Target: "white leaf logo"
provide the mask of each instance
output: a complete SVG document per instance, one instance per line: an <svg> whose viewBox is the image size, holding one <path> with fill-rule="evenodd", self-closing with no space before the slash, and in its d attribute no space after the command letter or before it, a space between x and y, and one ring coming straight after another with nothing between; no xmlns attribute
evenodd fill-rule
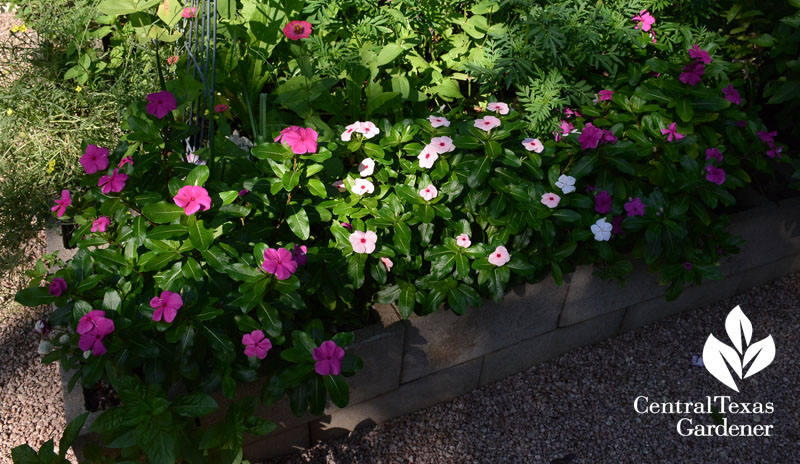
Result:
<svg viewBox="0 0 800 464"><path fill-rule="evenodd" d="M747 378L764 369L775 359L775 348L774 341L771 335L760 341L751 344L752 330L752 324L742 311L740 306L736 306L728 315L725 322L726 332L734 347L729 346L710 334L705 344L702 357L706 369L716 378L725 385L739 393L736 381L730 370L740 379ZM749 363L749 368L743 373Z"/></svg>

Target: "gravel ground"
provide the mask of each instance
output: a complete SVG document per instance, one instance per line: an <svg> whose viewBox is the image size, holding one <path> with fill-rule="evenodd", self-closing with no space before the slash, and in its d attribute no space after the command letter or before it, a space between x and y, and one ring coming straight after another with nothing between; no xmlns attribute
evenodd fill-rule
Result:
<svg viewBox="0 0 800 464"><path fill-rule="evenodd" d="M342 439L318 444L313 449L269 463L541 463L800 463L800 406L798 380L800 373L800 334L800 273L795 273L746 293L567 354L451 401L376 426L370 430L359 430ZM723 324L727 313L738 304L753 323L753 343L771 334L775 341L777 354L772 365L742 382L739 394L719 383L703 368L690 365L691 354L700 354L709 332L729 344ZM638 395L648 396L651 402L704 401L706 396L729 395L736 403L773 402L774 414L725 414L731 424L775 424L773 437L681 437L676 430L677 421L684 416L693 419L695 424L714 424L709 415L637 414L632 404Z"/></svg>

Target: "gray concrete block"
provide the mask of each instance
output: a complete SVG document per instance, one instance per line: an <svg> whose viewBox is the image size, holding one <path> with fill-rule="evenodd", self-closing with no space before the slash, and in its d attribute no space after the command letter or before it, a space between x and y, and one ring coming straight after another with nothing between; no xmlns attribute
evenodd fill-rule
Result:
<svg viewBox="0 0 800 464"><path fill-rule="evenodd" d="M571 278L569 290L559 322L559 327L564 327L597 317L607 313L613 312L652 297L655 294L663 293L658 284L658 278L656 274L649 272L646 265L640 260L634 260L634 270L624 285L620 287L619 282L604 280L592 274L596 268L592 266L581 266L576 269Z"/></svg>
<svg viewBox="0 0 800 464"><path fill-rule="evenodd" d="M266 459L291 453L301 449L308 448L310 444L309 437L309 426L306 424L280 432L273 432L260 440L244 444L243 450L244 458L251 462L260 462Z"/></svg>
<svg viewBox="0 0 800 464"><path fill-rule="evenodd" d="M413 316L407 321L401 383L405 383L448 367L462 363L536 335L555 329L567 290L567 285L558 285L549 277L540 283L521 286L509 292L500 304L486 302L479 308L470 308L461 317L449 310L437 312L423 317Z"/></svg>
<svg viewBox="0 0 800 464"><path fill-rule="evenodd" d="M58 257L64 261L71 259L78 252L78 247L69 249L64 246L63 239L61 233L61 227L59 223L55 225L49 225L45 230L45 237L47 253L52 253L58 250Z"/></svg>
<svg viewBox="0 0 800 464"><path fill-rule="evenodd" d="M329 416L309 423L311 441L324 440L344 434L360 426L369 426L443 402L469 392L477 387L481 369L481 359L475 359L467 362L415 380L401 385L398 389L367 401L341 409L331 406L326 412Z"/></svg>
<svg viewBox="0 0 800 464"><path fill-rule="evenodd" d="M740 272L765 265L779 260L784 257L800 253L800 198L794 198L783 201L776 208L763 208L753 209L733 215L728 230L731 234L743 237L747 242L742 248L742 252L730 258L729 262L730 266Z"/></svg>
<svg viewBox="0 0 800 464"><path fill-rule="evenodd" d="M753 287L758 286L779 278L787 274L800 270L800 254L785 257L773 262L754 268L744 271L737 293L742 293Z"/></svg>
<svg viewBox="0 0 800 464"><path fill-rule="evenodd" d="M582 346L599 342L616 334L620 326L625 310L621 309L583 322L560 328L488 354L484 358L480 381L481 386L494 382Z"/></svg>
<svg viewBox="0 0 800 464"><path fill-rule="evenodd" d="M658 297L631 306L627 309L622 326L621 331L628 331L674 315L685 310L700 307L736 295L743 277L742 273L727 275L721 280L704 282L701 286L693 286L685 289L681 296L674 301L668 302L664 299L663 293Z"/></svg>
<svg viewBox="0 0 800 464"><path fill-rule="evenodd" d="M352 377L346 379L350 389L350 404L356 404L395 389L399 386L404 342L405 325L398 321L386 327L381 324L377 324L355 331L355 342L345 351L361 358L363 362L363 368Z"/></svg>

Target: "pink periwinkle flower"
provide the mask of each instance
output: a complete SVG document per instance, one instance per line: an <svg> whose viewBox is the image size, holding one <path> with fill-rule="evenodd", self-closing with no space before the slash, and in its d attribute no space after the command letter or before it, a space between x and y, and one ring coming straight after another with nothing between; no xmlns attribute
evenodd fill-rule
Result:
<svg viewBox="0 0 800 464"><path fill-rule="evenodd" d="M433 128L444 127L449 127L450 125L450 121L443 117L431 115L428 118Z"/></svg>
<svg viewBox="0 0 800 464"><path fill-rule="evenodd" d="M264 333L260 330L255 330L248 334L244 334L242 338L242 344L245 345L244 354L249 357L257 357L262 360L266 357L268 352L272 347L271 341L265 337Z"/></svg>
<svg viewBox="0 0 800 464"><path fill-rule="evenodd" d="M712 61L708 51L701 49L698 45L694 44L688 51L689 56L694 59L704 64L708 64Z"/></svg>
<svg viewBox="0 0 800 464"><path fill-rule="evenodd" d="M161 119L173 110L177 109L177 100L171 92L165 90L159 92L148 94L146 98L148 102L146 107L146 111L157 118Z"/></svg>
<svg viewBox="0 0 800 464"><path fill-rule="evenodd" d="M279 135L275 138L275 142L281 141L289 145L294 154L316 153L317 149L317 142L318 134L313 128L304 128L297 126L291 126L282 130Z"/></svg>
<svg viewBox="0 0 800 464"><path fill-rule="evenodd" d="M56 200L55 199L56 206L51 207L51 211L56 212L57 217L61 217L65 212L66 208L71 205L71 198L69 189L64 189L61 193L61 198Z"/></svg>
<svg viewBox="0 0 800 464"><path fill-rule="evenodd" d="M714 147L715 148L710 148L705 150L705 159L708 160L715 160L718 162L722 162L723 160L723 155L718 148Z"/></svg>
<svg viewBox="0 0 800 464"><path fill-rule="evenodd" d="M417 157L419 161L419 167L426 169L430 169L438 158L438 153L436 149L432 144L427 144L423 149Z"/></svg>
<svg viewBox="0 0 800 464"><path fill-rule="evenodd" d="M474 126L484 131L488 132L492 129L501 125L501 121L497 118L493 116L485 116L482 118L474 120Z"/></svg>
<svg viewBox="0 0 800 464"><path fill-rule="evenodd" d="M215 114L216 113L221 113L226 111L229 109L228 105L224 104L219 104L214 107Z"/></svg>
<svg viewBox="0 0 800 464"><path fill-rule="evenodd" d="M262 268L268 273L276 276L277 280L286 280L297 271L298 266L298 262L293 259L292 252L283 248L270 248L264 251L263 256Z"/></svg>
<svg viewBox="0 0 800 464"><path fill-rule="evenodd" d="M105 347L102 343L102 339L114 331L114 324L112 320L105 317L105 312L100 310L92 310L80 319L76 328L76 332L81 335L79 342L79 348L84 351L91 350L93 355L98 356L105 354L107 351Z"/></svg>
<svg viewBox="0 0 800 464"><path fill-rule="evenodd" d="M176 56L171 56L167 58L167 61L168 65L172 65L178 62L179 58L179 56L175 55Z"/></svg>
<svg viewBox="0 0 800 464"><path fill-rule="evenodd" d="M290 21L283 29L283 32L286 37L292 40L297 40L304 39L309 37L312 31L312 26L309 22L300 20Z"/></svg>
<svg viewBox="0 0 800 464"><path fill-rule="evenodd" d="M712 165L710 165L705 167L706 173L706 179L709 181L718 185L722 185L725 181L726 175L725 171Z"/></svg>
<svg viewBox="0 0 800 464"><path fill-rule="evenodd" d="M340 225L346 229L351 231L353 230L353 226L349 223L345 222L341 222Z"/></svg>
<svg viewBox="0 0 800 464"><path fill-rule="evenodd" d="M320 375L338 375L341 371L341 362L345 355L344 349L340 347L334 342L329 340L322 343L319 348L314 348L312 353L313 357L316 362L315 367L315 372Z"/></svg>
<svg viewBox="0 0 800 464"><path fill-rule="evenodd" d="M86 147L85 154L80 159L79 161L87 174L93 174L99 171L105 170L109 164L108 155L109 157L109 149L90 144Z"/></svg>
<svg viewBox="0 0 800 464"><path fill-rule="evenodd" d="M361 178L357 178L354 182L352 189L352 193L359 195L362 195L374 192L374 184L368 180Z"/></svg>
<svg viewBox="0 0 800 464"><path fill-rule="evenodd" d="M581 149L585 150L588 149L597 148L599 142L603 136L603 130L594 126L592 123L587 123L584 128L578 139L581 144Z"/></svg>
<svg viewBox="0 0 800 464"><path fill-rule="evenodd" d="M124 173L118 173L119 169L115 168L110 176L108 175L101 176L98 182L98 186L101 187L101 191L103 194L107 194L111 192L121 192L125 186L128 175Z"/></svg>
<svg viewBox="0 0 800 464"><path fill-rule="evenodd" d="M92 222L91 232L106 232L108 227L110 224L110 218L105 216L101 216Z"/></svg>
<svg viewBox="0 0 800 464"><path fill-rule="evenodd" d="M363 253L370 254L376 249L377 236L374 231L361 232L363 231L354 231L348 238L355 253Z"/></svg>
<svg viewBox="0 0 800 464"><path fill-rule="evenodd" d="M595 196L595 209L598 213L602 214L606 214L610 212L613 200L611 195L605 190L600 190Z"/></svg>
<svg viewBox="0 0 800 464"><path fill-rule="evenodd" d="M544 149L542 142L537 138L525 138L522 142L523 147L528 151L532 151L536 153L542 153Z"/></svg>
<svg viewBox="0 0 800 464"><path fill-rule="evenodd" d="M682 69L683 72L679 75L679 80L683 83L688 85L693 86L701 82L701 79L704 73L704 65L700 62L696 62L685 66Z"/></svg>
<svg viewBox="0 0 800 464"><path fill-rule="evenodd" d="M200 186L189 185L187 186L181 187L173 199L176 205L184 209L184 211L187 216L195 214L197 211L201 210L205 211L209 209L211 205L211 199L206 189Z"/></svg>
<svg viewBox="0 0 800 464"><path fill-rule="evenodd" d="M437 153L442 154L454 151L456 147L455 146L452 140L449 136L443 136L439 137L432 137L430 144Z"/></svg>
<svg viewBox="0 0 800 464"><path fill-rule="evenodd" d="M67 290L67 284L64 278L55 277L51 282L49 286L48 293L53 296L57 297L61 296L61 294Z"/></svg>
<svg viewBox="0 0 800 464"><path fill-rule="evenodd" d="M128 156L127 157L123 157L118 164L118 168L122 168L124 165L129 164L133 167L134 163L132 157Z"/></svg>
<svg viewBox="0 0 800 464"><path fill-rule="evenodd" d="M561 133L554 133L555 137L555 141L559 141L563 137L568 136L574 129L574 125L562 119L560 126Z"/></svg>
<svg viewBox="0 0 800 464"><path fill-rule="evenodd" d="M582 117L583 115L576 110L571 109L570 107L565 107L564 112L568 118L571 117Z"/></svg>
<svg viewBox="0 0 800 464"><path fill-rule="evenodd" d="M457 245L463 247L463 248L467 248L471 246L471 242L470 237L466 234L461 234L456 237L456 239Z"/></svg>
<svg viewBox="0 0 800 464"><path fill-rule="evenodd" d="M492 264L496 266L502 266L510 261L510 254L504 246L498 246L491 254L488 258L488 261Z"/></svg>
<svg viewBox="0 0 800 464"><path fill-rule="evenodd" d="M642 31L646 32L650 31L651 27L655 23L655 19L646 9L639 12L639 14L633 17L633 21L637 23L634 29L638 30L641 26Z"/></svg>
<svg viewBox="0 0 800 464"><path fill-rule="evenodd" d="M175 319L178 309L182 308L183 302L181 296L177 293L165 290L161 293L159 297L153 297L150 301L150 307L155 309L151 320L158 322L163 318L165 322L170 323Z"/></svg>
<svg viewBox="0 0 800 464"><path fill-rule="evenodd" d="M630 200L624 204L624 209L626 212L628 217L635 216L644 216L645 210L645 205L640 198L637 197Z"/></svg>
<svg viewBox="0 0 800 464"><path fill-rule="evenodd" d="M295 244L292 251L292 257L298 266L304 266L307 261L307 254L308 250L306 245L299 245Z"/></svg>
<svg viewBox="0 0 800 464"><path fill-rule="evenodd" d="M438 191L434 185L429 185L419 191L419 195L426 201L430 201L438 196Z"/></svg>
<svg viewBox="0 0 800 464"><path fill-rule="evenodd" d="M676 127L676 123L674 122L669 125L667 129L660 129L662 135L667 135L667 141L671 143L673 140L679 140L685 137L685 135L678 133Z"/></svg>
<svg viewBox="0 0 800 464"><path fill-rule="evenodd" d="M502 115L505 115L509 113L509 108L508 104L501 102L491 102L487 104L487 110L498 113Z"/></svg>
<svg viewBox="0 0 800 464"><path fill-rule="evenodd" d="M381 257L380 260L383 264L388 272L390 272L392 267L393 267L393 263L391 259L387 257Z"/></svg>
<svg viewBox="0 0 800 464"><path fill-rule="evenodd" d="M733 104L737 105L741 105L741 96L738 91L734 88L732 84L729 84L727 87L723 88L723 92L724 98Z"/></svg>
<svg viewBox="0 0 800 464"><path fill-rule="evenodd" d="M560 196L554 193L544 193L541 198L541 203L551 209L557 207L560 201Z"/></svg>
<svg viewBox="0 0 800 464"><path fill-rule="evenodd" d="M611 101L613 96L614 91L608 90L602 90L597 93L597 94L599 101Z"/></svg>
<svg viewBox="0 0 800 464"><path fill-rule="evenodd" d="M370 176L374 173L375 165L375 161L370 158L365 158L360 163L357 168L361 177L366 177Z"/></svg>
<svg viewBox="0 0 800 464"><path fill-rule="evenodd" d="M197 12L197 7L186 7L182 10L181 16L185 19L190 19L195 17Z"/></svg>

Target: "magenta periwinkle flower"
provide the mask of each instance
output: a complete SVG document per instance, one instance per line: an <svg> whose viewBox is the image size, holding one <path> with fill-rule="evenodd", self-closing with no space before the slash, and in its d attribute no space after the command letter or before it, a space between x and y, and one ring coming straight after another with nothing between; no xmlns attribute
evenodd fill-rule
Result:
<svg viewBox="0 0 800 464"><path fill-rule="evenodd" d="M773 145L774 143L774 138L778 135L777 131L761 131L757 132L758 137L764 142L769 145Z"/></svg>
<svg viewBox="0 0 800 464"><path fill-rule="evenodd" d="M615 235L619 235L623 233L622 222L625 216L621 215L617 215L612 219L611 224L612 228L611 232Z"/></svg>
<svg viewBox="0 0 800 464"><path fill-rule="evenodd" d="M107 228L110 224L110 219L105 216L101 216L92 222L91 232L106 232Z"/></svg>
<svg viewBox="0 0 800 464"><path fill-rule="evenodd" d="M781 158L781 154L783 147L781 146L776 146L772 145L771 149L767 150L766 155L771 158Z"/></svg>
<svg viewBox="0 0 800 464"><path fill-rule="evenodd" d="M112 175L105 175L101 177L98 182L98 186L101 187L101 191L103 194L107 194L111 192L121 192L124 188L128 175L124 173L119 173L119 169L115 168L112 173Z"/></svg>
<svg viewBox="0 0 800 464"><path fill-rule="evenodd" d="M185 186L179 189L173 200L175 204L184 209L186 215L192 215L201 209L205 211L209 209L211 205L211 199L206 189L200 186Z"/></svg>
<svg viewBox="0 0 800 464"><path fill-rule="evenodd" d="M612 143L612 144L616 142L617 142L617 137L609 130L602 129L602 139L603 144Z"/></svg>
<svg viewBox="0 0 800 464"><path fill-rule="evenodd" d="M109 149L90 144L86 147L85 154L78 160L87 174L93 174L99 171L105 170L109 164L108 155L109 157Z"/></svg>
<svg viewBox="0 0 800 464"><path fill-rule="evenodd" d="M341 371L341 363L345 354L343 348L339 347L335 342L329 340L324 342L317 348L313 348L313 357L316 362L315 367L316 373L320 375L338 375Z"/></svg>
<svg viewBox="0 0 800 464"><path fill-rule="evenodd" d="M602 129L596 127L591 123L587 123L584 128L578 139L581 144L581 149L585 150L592 148L597 148L600 141L604 134Z"/></svg>
<svg viewBox="0 0 800 464"><path fill-rule="evenodd" d="M56 212L57 217L61 217L65 212L66 208L71 205L71 199L70 190L64 189L61 193L61 198L56 200L55 199L56 206L51 207L51 211Z"/></svg>
<svg viewBox="0 0 800 464"><path fill-rule="evenodd" d="M678 133L676 127L676 123L674 122L669 125L667 129L660 129L662 135L667 135L667 142L671 142L674 140L679 140L685 137L685 135Z"/></svg>
<svg viewBox="0 0 800 464"><path fill-rule="evenodd" d="M710 165L705 167L706 173L706 179L709 181L718 185L722 185L725 181L726 175L725 171L712 165Z"/></svg>
<svg viewBox="0 0 800 464"><path fill-rule="evenodd" d="M701 79L704 73L704 65L700 62L696 62L685 66L682 68L682 72L679 76L679 80L685 84L693 86L701 82Z"/></svg>
<svg viewBox="0 0 800 464"><path fill-rule="evenodd" d="M292 251L292 257L298 266L304 266L307 261L307 245L299 245L295 244Z"/></svg>
<svg viewBox="0 0 800 464"><path fill-rule="evenodd" d="M595 196L595 209L598 213L602 214L606 214L610 212L613 200L611 195L605 190L600 190Z"/></svg>
<svg viewBox="0 0 800 464"><path fill-rule="evenodd" d="M182 308L183 302L181 296L177 293L165 290L157 297L153 297L150 301L150 307L155 309L152 320L158 322L163 318L165 322L170 323L175 319L178 309Z"/></svg>
<svg viewBox="0 0 800 464"><path fill-rule="evenodd" d="M65 279L56 277L51 282L49 286L48 293L53 296L58 297L62 295L67 289L67 284Z"/></svg>
<svg viewBox="0 0 800 464"><path fill-rule="evenodd" d="M729 84L727 87L723 88L723 92L724 98L733 104L737 105L741 105L741 97L738 91L734 88L732 84Z"/></svg>
<svg viewBox="0 0 800 464"><path fill-rule="evenodd" d="M608 101L612 100L613 94L614 92L610 90L602 90L597 93L597 94L599 101Z"/></svg>
<svg viewBox="0 0 800 464"><path fill-rule="evenodd" d="M655 19L646 9L639 12L639 14L633 17L633 21L637 23L634 29L638 30L641 26L642 31L646 32L650 31L652 26L655 22Z"/></svg>
<svg viewBox="0 0 800 464"><path fill-rule="evenodd" d="M242 344L245 345L244 354L249 357L257 357L263 360L272 346L271 341L265 337L264 333L260 330L255 330L248 334L244 334L242 338Z"/></svg>
<svg viewBox="0 0 800 464"><path fill-rule="evenodd" d="M133 167L134 163L132 157L128 156L127 157L123 157L118 164L118 168L122 168L124 165L129 164Z"/></svg>
<svg viewBox="0 0 800 464"><path fill-rule="evenodd" d="M146 96L148 103L146 107L146 111L160 120L169 113L177 108L177 100L171 92L165 90L160 92L152 93Z"/></svg>
<svg viewBox="0 0 800 464"><path fill-rule="evenodd" d="M645 209L645 205L640 198L636 197L631 199L623 205L628 217L635 216L644 216Z"/></svg>
<svg viewBox="0 0 800 464"><path fill-rule="evenodd" d="M723 155L718 148L714 147L715 148L710 148L705 150L706 160L715 160L718 162L722 162L723 160Z"/></svg>
<svg viewBox="0 0 800 464"><path fill-rule="evenodd" d="M225 104L219 104L214 107L215 114L216 113L221 113L226 111L230 108Z"/></svg>
<svg viewBox="0 0 800 464"><path fill-rule="evenodd" d="M689 56L699 62L703 64L708 64L712 62L711 58L709 54L706 50L701 49L698 45L694 44L693 43L693 47L688 50Z"/></svg>
<svg viewBox="0 0 800 464"><path fill-rule="evenodd" d="M274 275L279 280L286 280L297 271L298 266L298 262L293 259L292 252L283 248L270 248L264 251L263 256L262 268L268 273Z"/></svg>
<svg viewBox="0 0 800 464"><path fill-rule="evenodd" d="M249 193L249 190L245 189L243 189L238 192L238 196L241 197Z"/></svg>
<svg viewBox="0 0 800 464"><path fill-rule="evenodd" d="M114 324L112 320L105 317L105 312L100 310L92 310L80 319L77 326L76 331L81 336L78 344L80 349L84 351L91 350L93 355L98 356L105 354L107 351L105 347L102 343L102 339L114 331Z"/></svg>
<svg viewBox="0 0 800 464"><path fill-rule="evenodd" d="M693 269L693 266L691 262L690 262L687 261L682 264L685 270L690 271Z"/></svg>

